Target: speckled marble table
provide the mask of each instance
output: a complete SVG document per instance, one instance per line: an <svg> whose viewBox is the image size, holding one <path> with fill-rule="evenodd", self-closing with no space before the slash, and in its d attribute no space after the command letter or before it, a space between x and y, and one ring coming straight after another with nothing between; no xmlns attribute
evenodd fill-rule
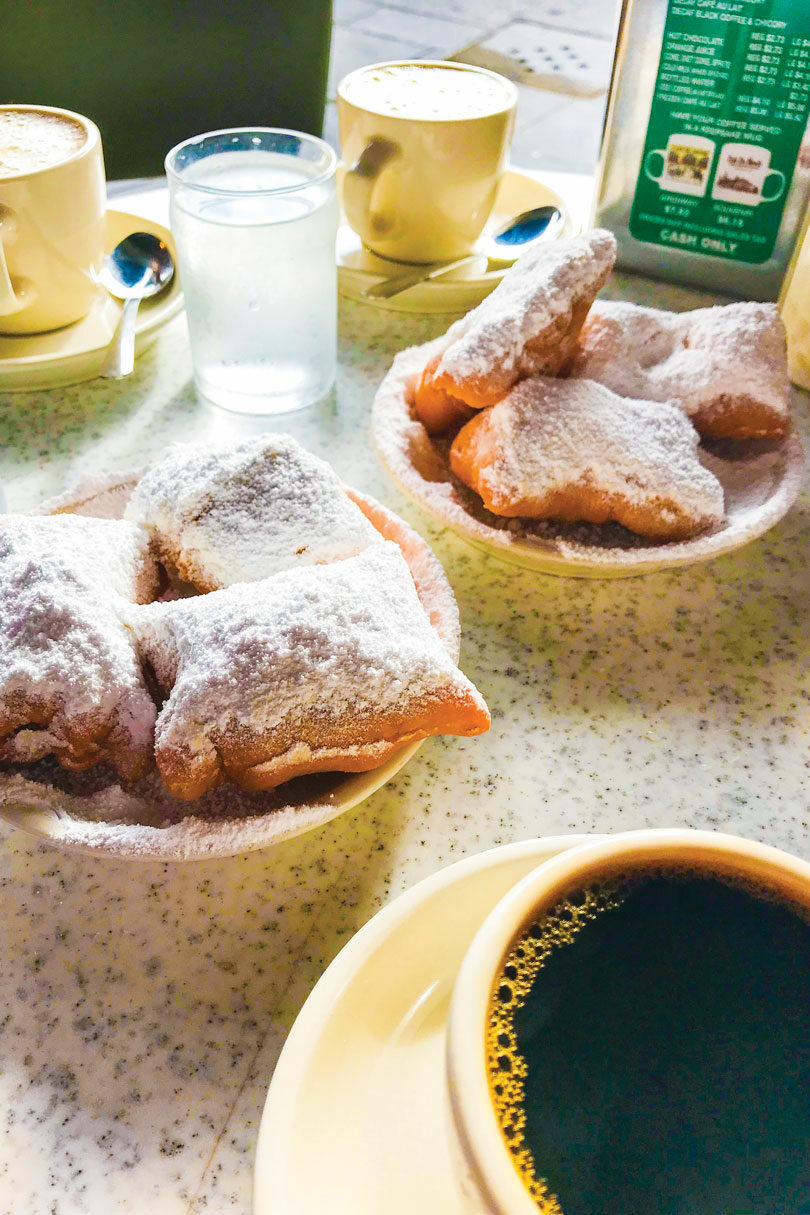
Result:
<svg viewBox="0 0 810 1215"><path fill-rule="evenodd" d="M267 1085L283 1039L311 986L348 937L388 899L450 861L501 843L546 834L688 824L743 833L810 856L810 529L808 495L769 536L712 564L621 581L589 582L541 577L486 557L430 523L395 490L370 451L368 427L372 396L396 349L440 333L448 318L404 316L341 303L340 377L335 394L322 408L284 418L278 425L330 460L347 482L380 498L429 537L456 591L463 625L462 666L490 701L494 727L478 740L430 740L399 776L362 805L319 830L265 852L233 859L174 866L100 861L53 851L8 828L0 836L0 925L4 954L0 1060L0 1213L35 1215L249 1212L254 1145ZM176 438L235 437L257 428L198 403L192 386L184 318L179 316L140 360L131 379L0 398L1 473L11 510L25 510L84 476L139 463ZM614 295L683 308L706 299L683 291L618 277L610 289ZM806 428L807 398L796 400Z"/></svg>

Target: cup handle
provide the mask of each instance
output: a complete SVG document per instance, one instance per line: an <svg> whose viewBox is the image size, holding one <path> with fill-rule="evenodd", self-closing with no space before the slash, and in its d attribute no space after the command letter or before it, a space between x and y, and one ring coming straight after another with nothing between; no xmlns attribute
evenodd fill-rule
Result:
<svg viewBox="0 0 810 1215"><path fill-rule="evenodd" d="M765 183L763 181L763 188L761 194L762 201L773 201L781 196L784 189L786 179L784 174L778 170L768 168L769 170L765 180L767 181L772 177L777 177L780 179L776 193L766 194L764 188Z"/></svg>
<svg viewBox="0 0 810 1215"><path fill-rule="evenodd" d="M645 157L644 162L644 172L647 177L658 184L661 180L664 174L664 167L662 166L661 172L656 176L650 170L648 163L652 156L661 156L664 166L666 163L666 150L658 149L648 151Z"/></svg>
<svg viewBox="0 0 810 1215"><path fill-rule="evenodd" d="M364 239L372 240L393 236L398 225L397 215L373 210L373 191L384 169L402 155L398 143L384 137L375 136L369 142L345 174L343 184L343 207L350 226Z"/></svg>
<svg viewBox="0 0 810 1215"><path fill-rule="evenodd" d="M10 239L14 233L14 213L8 208L0 205L0 317L12 315L29 306L36 297L36 291L32 283L25 279L16 281L16 285L12 282L8 269L3 248L3 238Z"/></svg>

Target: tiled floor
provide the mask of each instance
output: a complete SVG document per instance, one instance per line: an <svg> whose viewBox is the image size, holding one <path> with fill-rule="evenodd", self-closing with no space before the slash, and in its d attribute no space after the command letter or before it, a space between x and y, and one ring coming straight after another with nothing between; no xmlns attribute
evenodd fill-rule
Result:
<svg viewBox="0 0 810 1215"><path fill-rule="evenodd" d="M334 0L334 26L325 137L337 147L337 126L334 101L337 83L346 73L367 63L400 58L463 58L471 62L492 63L492 56L507 56L512 64L508 71L516 81L520 96L512 157L513 164L575 172L589 172L596 163L610 69L617 8L613 0L498 0L497 6L490 0L447 0L439 7L434 0L397 0L388 4L369 0Z"/></svg>

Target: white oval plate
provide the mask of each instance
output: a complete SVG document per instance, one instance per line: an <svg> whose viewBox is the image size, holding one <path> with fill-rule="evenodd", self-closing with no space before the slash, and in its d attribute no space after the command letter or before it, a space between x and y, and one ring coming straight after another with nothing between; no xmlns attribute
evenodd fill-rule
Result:
<svg viewBox="0 0 810 1215"><path fill-rule="evenodd" d="M73 324L48 333L20 336L0 334L0 391L8 392L41 390L78 383L98 377L103 359L121 315L123 305L100 287L88 316ZM106 248L109 252L125 237L136 231L147 231L157 236L168 245L175 263L175 274L169 286L157 296L140 304L136 326L136 357L152 344L161 328L180 311L183 305L183 296L177 271L177 258L173 239L167 228L145 217L108 209L106 216Z"/></svg>
<svg viewBox="0 0 810 1215"><path fill-rule="evenodd" d="M455 1185L445 1127L444 1064L445 1028L453 985L464 954L485 917L508 890L540 864L568 848L600 837L571 835L532 840L496 848L461 861L419 883L381 911L351 939L321 977L298 1016L275 1068L259 1131L254 1182L253 1215L463 1215Z"/></svg>
<svg viewBox="0 0 810 1215"><path fill-rule="evenodd" d="M128 791L110 776L100 783L92 771L82 774L57 773L61 788L32 779L22 771L0 773L0 819L50 844L73 851L132 859L174 861L230 856L270 846L318 827L358 804L392 778L418 750L421 742L409 743L379 768L359 774L334 774L300 779L261 794L247 794L232 785L221 786L191 805L169 797L156 773ZM348 491L383 535L399 543L415 581L421 602L449 653L457 662L460 639L458 609L442 568L425 541L395 515L365 495ZM120 518L137 477L129 476L80 488L45 505L48 511Z"/></svg>
<svg viewBox="0 0 810 1215"><path fill-rule="evenodd" d="M400 352L374 398L372 425L376 449L387 471L409 497L434 518L477 547L514 564L548 574L592 578L619 578L704 562L741 547L765 533L784 516L801 491L805 459L803 445L795 428L779 444L728 444L721 455L701 449L701 459L723 485L727 515L721 528L684 542L658 543L635 536L617 525L568 525L501 519L485 510L479 498L451 474L440 442L433 441L412 411L413 390L422 370L440 340Z"/></svg>

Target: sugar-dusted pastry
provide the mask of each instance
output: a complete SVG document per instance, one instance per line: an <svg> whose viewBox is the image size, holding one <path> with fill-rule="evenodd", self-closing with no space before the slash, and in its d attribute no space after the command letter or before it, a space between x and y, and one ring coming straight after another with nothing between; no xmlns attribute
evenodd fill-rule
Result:
<svg viewBox="0 0 810 1215"><path fill-rule="evenodd" d="M358 507L347 496L337 475L326 463L304 449L288 435L267 434L224 449L191 445L176 445L138 482L126 510L126 518L146 525L152 531L159 557L182 579L204 593L240 582L259 580L294 566L324 563L351 557L380 538Z"/></svg>
<svg viewBox="0 0 810 1215"><path fill-rule="evenodd" d="M703 436L738 439L783 437L788 425L789 388L784 327L775 304L745 302L675 313L618 302L598 301L586 320L571 374L601 382L622 395L678 404Z"/></svg>
<svg viewBox="0 0 810 1215"><path fill-rule="evenodd" d="M0 761L23 764L53 754L65 768L82 769L106 760L126 779L141 776L152 764L152 740L156 709L143 680L131 634L119 615L126 602L147 603L158 590L158 573L145 531L131 523L67 515L35 517L0 515Z"/></svg>
<svg viewBox="0 0 810 1215"><path fill-rule="evenodd" d="M700 464L697 456L698 436L688 419L672 405L623 398L593 381L538 377L518 384L500 403L476 415L457 435L450 450L450 466L456 475L479 494L488 510L502 516L600 523L615 520L640 535L661 540L685 539L721 523L724 516L723 490L715 477Z"/></svg>
<svg viewBox="0 0 810 1215"><path fill-rule="evenodd" d="M517 381L538 374L556 375L565 368L573 355L579 332L598 290L605 284L616 259L616 241L606 230L594 230L577 236L541 244L521 256L495 289L481 304L450 327L438 352L429 361L415 390L415 411L430 433L436 433L471 416L471 411L489 406L500 400Z"/></svg>
<svg viewBox="0 0 810 1215"><path fill-rule="evenodd" d="M394 542L381 541L354 558L322 566L289 570L264 581L240 585L204 596L132 609L129 616L142 654L167 697L156 726L156 762L167 786L175 796L190 801L228 778L249 790L262 790L303 774L322 771L364 771L379 765L402 744L438 733L473 735L487 730L490 716L480 695L452 662L420 605L408 567Z"/></svg>

